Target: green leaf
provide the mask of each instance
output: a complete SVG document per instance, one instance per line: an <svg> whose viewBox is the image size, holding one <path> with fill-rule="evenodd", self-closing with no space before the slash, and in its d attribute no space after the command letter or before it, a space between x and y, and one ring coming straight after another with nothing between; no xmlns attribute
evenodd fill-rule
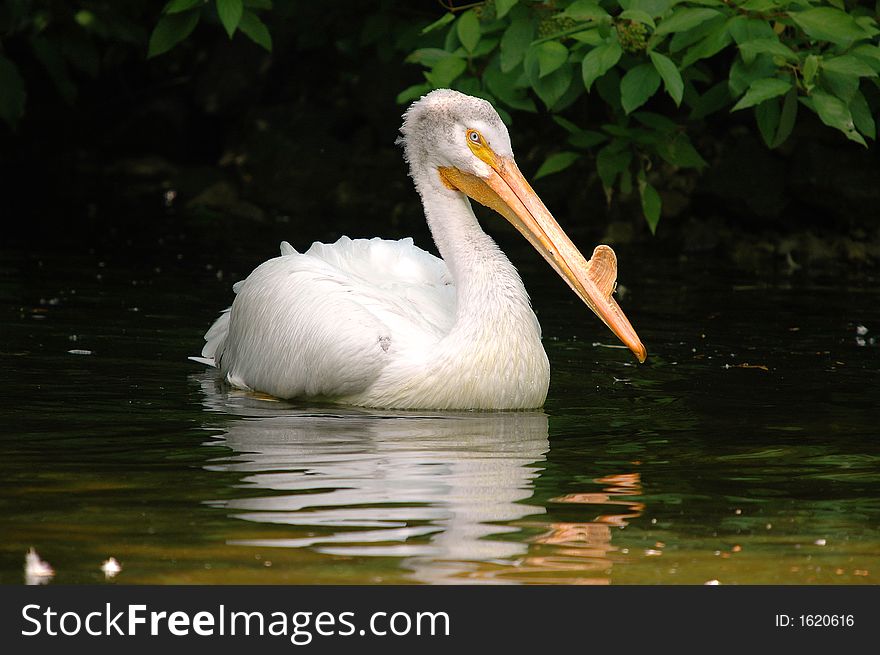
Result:
<svg viewBox="0 0 880 655"><path fill-rule="evenodd" d="M626 9L619 16L620 19L624 19L650 26L653 30L656 26L656 25L653 19L649 14L642 10L636 9Z"/></svg>
<svg viewBox="0 0 880 655"><path fill-rule="evenodd" d="M639 111L631 114L636 120L650 128L659 132L673 132L678 130L679 126L676 122L662 115L646 111Z"/></svg>
<svg viewBox="0 0 880 655"><path fill-rule="evenodd" d="M662 205L662 201L658 192L651 184L644 179L644 174L640 171L638 182L638 187L643 214L652 234L656 234L656 229L660 219Z"/></svg>
<svg viewBox="0 0 880 655"><path fill-rule="evenodd" d="M396 96L396 104L404 104L416 100L420 98L431 90L432 86L426 83L422 83L407 87Z"/></svg>
<svg viewBox="0 0 880 655"><path fill-rule="evenodd" d="M216 0L216 6L219 17L229 37L232 38L241 20L244 8L241 0Z"/></svg>
<svg viewBox="0 0 880 655"><path fill-rule="evenodd" d="M602 37L598 28L589 28L581 31L575 32L569 35L571 38L580 43L586 44L594 47L604 43L604 38Z"/></svg>
<svg viewBox="0 0 880 655"><path fill-rule="evenodd" d="M514 69L522 62L532 40L534 29L534 23L527 17L517 17L509 26L502 37L500 44L500 62L501 70L506 73Z"/></svg>
<svg viewBox="0 0 880 655"><path fill-rule="evenodd" d="M602 45L598 46L587 53L582 62L582 75L585 88L589 91L595 80L603 75L619 61L622 55L622 50L618 41L615 38Z"/></svg>
<svg viewBox="0 0 880 655"><path fill-rule="evenodd" d="M562 17L584 22L589 21L599 21L609 17L608 11L599 6L598 0L576 0L563 11Z"/></svg>
<svg viewBox="0 0 880 655"><path fill-rule="evenodd" d="M186 12L162 15L157 23L150 37L147 57L152 58L168 51L191 34L200 19L200 11L195 9Z"/></svg>
<svg viewBox="0 0 880 655"><path fill-rule="evenodd" d="M607 140L608 137L602 133L590 130L582 130L569 136L568 142L573 146L584 149L589 149Z"/></svg>
<svg viewBox="0 0 880 655"><path fill-rule="evenodd" d="M804 11L788 12L789 17L814 41L827 41L838 44L847 45L856 40L867 38L868 34L858 25L853 17L841 10L830 7L816 7Z"/></svg>
<svg viewBox="0 0 880 655"><path fill-rule="evenodd" d="M778 39L770 23L767 19L750 18L741 15L733 18L728 24L728 30L736 43L741 44L750 41L762 39Z"/></svg>
<svg viewBox="0 0 880 655"><path fill-rule="evenodd" d="M206 4L207 0L172 0L168 2L163 10L163 13L168 14L179 13L187 11L195 7Z"/></svg>
<svg viewBox="0 0 880 655"><path fill-rule="evenodd" d="M496 97L507 105L515 109L532 112L537 111L532 99L526 95L526 90L520 83L521 74L515 71L504 73L496 60L485 69L482 79L486 86Z"/></svg>
<svg viewBox="0 0 880 655"><path fill-rule="evenodd" d="M833 71L826 70L821 73L821 78L822 86L842 100L847 105L858 90L860 85L859 78L854 75L841 74Z"/></svg>
<svg viewBox="0 0 880 655"><path fill-rule="evenodd" d="M535 174L534 179L538 179L547 175L563 171L568 168L576 161L580 158L580 154L572 151L563 151L552 154L544 161Z"/></svg>
<svg viewBox="0 0 880 655"><path fill-rule="evenodd" d="M798 55L780 41L777 37L772 38L762 38L744 42L739 44L739 49L746 63L751 63L757 54L768 54L784 58L787 61L794 62L798 62Z"/></svg>
<svg viewBox="0 0 880 655"><path fill-rule="evenodd" d="M645 63L635 67L626 73L621 82L621 100L624 111L628 114L644 104L658 90L661 79L653 65Z"/></svg>
<svg viewBox="0 0 880 655"><path fill-rule="evenodd" d="M856 23L863 29L869 39L880 34L880 28L878 28L878 23L874 16L867 15L856 16L855 19ZM875 15L880 13L875 7Z"/></svg>
<svg viewBox="0 0 880 655"><path fill-rule="evenodd" d="M671 119L651 111L636 111L632 116L640 123L649 127L658 132L675 132L678 128L678 123Z"/></svg>
<svg viewBox="0 0 880 655"><path fill-rule="evenodd" d="M725 80L717 83L704 93L692 101L688 101L692 109L690 116L690 120L700 120L728 105L731 99L730 97L729 86Z"/></svg>
<svg viewBox="0 0 880 655"><path fill-rule="evenodd" d="M544 77L556 70L567 61L569 53L567 47L556 41L548 41L535 46L529 50L528 56L534 54L537 58L539 66L539 77Z"/></svg>
<svg viewBox="0 0 880 655"><path fill-rule="evenodd" d="M783 144L789 137L795 124L796 120L798 104L797 97L798 95L796 86L792 88L786 95L784 99L777 132L770 147L776 148Z"/></svg>
<svg viewBox="0 0 880 655"><path fill-rule="evenodd" d="M759 79L774 77L779 70L772 57L765 55L759 55L749 64L739 57L734 60L729 73L729 88L732 97L739 97L754 82Z"/></svg>
<svg viewBox="0 0 880 655"><path fill-rule="evenodd" d="M93 12L86 10L79 10L74 15L74 21L83 28L88 30L95 24L95 16Z"/></svg>
<svg viewBox="0 0 880 655"><path fill-rule="evenodd" d="M463 47L469 52L473 52L480 40L481 31L479 19L475 11L471 9L460 16L456 24L456 30L460 41Z"/></svg>
<svg viewBox="0 0 880 655"><path fill-rule="evenodd" d="M657 151L661 158L672 164L681 168L694 168L701 169L707 165L707 163L693 146L689 138L683 132L679 132L673 138L661 140L658 144Z"/></svg>
<svg viewBox="0 0 880 655"><path fill-rule="evenodd" d="M659 16L665 14L669 9L671 5L675 4L679 0L619 0L620 7L625 10L639 10L651 16Z"/></svg>
<svg viewBox="0 0 880 655"><path fill-rule="evenodd" d="M544 77L540 77L539 70L537 65L533 65L527 72L533 89L548 109L551 109L562 97L568 89L572 81L572 77L571 66L565 65L559 68L552 73Z"/></svg>
<svg viewBox="0 0 880 655"><path fill-rule="evenodd" d="M439 48L422 48L414 51L405 57L405 62L409 63L418 64L429 68L434 66L440 60L451 54L444 50Z"/></svg>
<svg viewBox="0 0 880 655"><path fill-rule="evenodd" d="M23 80L16 66L8 59L0 55L0 116L11 128L15 128L24 113L26 98Z"/></svg>
<svg viewBox="0 0 880 655"><path fill-rule="evenodd" d="M581 128L571 121L561 116L557 115L551 116L552 120L562 127L568 132L572 134L579 132Z"/></svg>
<svg viewBox="0 0 880 655"><path fill-rule="evenodd" d="M861 144L867 146L862 136L856 131L851 113L843 101L834 96L817 89L811 95L813 108L823 123L839 130L849 139Z"/></svg>
<svg viewBox="0 0 880 655"><path fill-rule="evenodd" d="M749 11L763 13L778 10L786 3L782 2L779 0L748 0L745 2L740 4L740 8Z"/></svg>
<svg viewBox="0 0 880 655"><path fill-rule="evenodd" d="M697 61L715 55L731 43L732 39L725 24L718 27L711 32L701 41L689 49L682 60L681 68L686 68Z"/></svg>
<svg viewBox="0 0 880 655"><path fill-rule="evenodd" d="M441 28L455 20L455 15L450 12L443 15L442 17L423 28L420 32L421 36Z"/></svg>
<svg viewBox="0 0 880 655"><path fill-rule="evenodd" d="M858 77L870 77L876 74L873 68L863 60L851 55L845 55L821 60L821 67L823 71L831 71L836 73Z"/></svg>
<svg viewBox="0 0 880 655"><path fill-rule="evenodd" d="M754 81L745 94L734 106L731 110L731 112L750 107L761 103L768 99L776 97L789 91L792 87L792 83L790 79L784 80L777 78L762 78Z"/></svg>
<svg viewBox="0 0 880 655"><path fill-rule="evenodd" d="M518 0L495 0L496 15L496 19L500 19L504 18L512 8L515 4L516 6Z"/></svg>
<svg viewBox="0 0 880 655"><path fill-rule="evenodd" d="M601 149L597 154L596 159L596 168L606 193L606 197L610 199L610 193L616 179L621 173L629 167L632 157L632 153L630 149L621 150L622 145L619 141L615 141Z"/></svg>
<svg viewBox="0 0 880 655"><path fill-rule="evenodd" d="M460 76L450 87L467 95L479 97L485 95L481 90L480 81L474 77L470 76Z"/></svg>
<svg viewBox="0 0 880 655"><path fill-rule="evenodd" d="M619 124L611 123L606 123L601 126L604 131L613 136L630 141L636 140L635 138L639 128L625 127Z"/></svg>
<svg viewBox="0 0 880 655"><path fill-rule="evenodd" d="M570 135L568 141L573 146L585 149L590 148L606 140L607 136L599 132L588 130L583 130L570 121L559 115L552 116L554 121L565 129Z"/></svg>
<svg viewBox="0 0 880 655"><path fill-rule="evenodd" d="M713 9L684 7L678 7L670 17L663 20L657 25L654 34L659 36L671 33L680 32L684 32L694 28L708 20L721 15L719 12Z"/></svg>
<svg viewBox="0 0 880 655"><path fill-rule="evenodd" d="M263 22L256 14L249 10L245 9L242 15L238 28L254 42L270 52L272 51L272 40L271 35L267 27Z"/></svg>
<svg viewBox="0 0 880 655"><path fill-rule="evenodd" d="M446 29L443 39L443 43L442 47L449 52L454 52L461 55L464 51L462 47L455 28ZM460 49L462 53L456 52Z"/></svg>
<svg viewBox="0 0 880 655"><path fill-rule="evenodd" d="M449 55L436 63L430 72L424 73L426 79L436 88L446 88L460 75L465 71L467 65L464 59L453 55Z"/></svg>
<svg viewBox="0 0 880 655"><path fill-rule="evenodd" d="M864 96L861 92L857 92L853 97L849 106L855 127L862 133L872 139L876 139L876 129L875 122L870 109Z"/></svg>
<svg viewBox="0 0 880 655"><path fill-rule="evenodd" d="M755 115L760 134L768 148L772 148L779 124L780 118L780 103L778 98L772 98L759 104L755 108Z"/></svg>
<svg viewBox="0 0 880 655"><path fill-rule="evenodd" d="M566 77L568 81L568 85L563 95L552 107L552 112L560 112L564 111L574 103L586 91L580 82L574 84L574 67L570 64L566 64L561 70L567 70Z"/></svg>
<svg viewBox="0 0 880 655"><path fill-rule="evenodd" d="M723 28L727 23L727 18L723 15L719 14L718 16L708 19L694 27L688 30L675 32L669 44L669 52L674 53L678 52L704 39L709 35L715 33L719 28Z"/></svg>
<svg viewBox="0 0 880 655"><path fill-rule="evenodd" d="M475 50L471 53L471 57L476 58L487 55L493 51L499 43L500 39L492 37L485 37L480 40Z"/></svg>
<svg viewBox="0 0 880 655"><path fill-rule="evenodd" d="M614 115L620 115L624 114L621 102L620 83L621 77L617 69L613 68L604 75L595 81L595 87L601 99L611 108Z"/></svg>
<svg viewBox="0 0 880 655"><path fill-rule="evenodd" d="M649 55L653 64L663 81L665 90L674 101L677 106L680 106L682 100L684 85L680 72L672 60L665 56L652 50Z"/></svg>
<svg viewBox="0 0 880 655"><path fill-rule="evenodd" d="M810 84L818 71L820 59L817 55L808 55L804 61L802 68L802 73L805 84Z"/></svg>
<svg viewBox="0 0 880 655"><path fill-rule="evenodd" d="M863 43L852 48L848 53L859 58L867 63L874 68L874 70L880 73L880 47L871 44Z"/></svg>

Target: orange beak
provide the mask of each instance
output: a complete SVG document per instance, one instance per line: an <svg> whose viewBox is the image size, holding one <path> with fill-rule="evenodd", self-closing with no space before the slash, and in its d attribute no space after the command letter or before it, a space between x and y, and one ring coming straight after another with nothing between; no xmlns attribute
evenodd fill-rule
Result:
<svg viewBox="0 0 880 655"><path fill-rule="evenodd" d="M617 266L615 253L608 245L597 246L588 262L558 224L521 173L513 160L499 158L486 144L469 144L474 153L491 167L490 175L485 178L463 172L453 167L439 168L440 177L448 187L460 190L478 202L495 210L515 226L586 304L636 356L639 362L645 362L647 352L631 324L612 296L616 286Z"/></svg>

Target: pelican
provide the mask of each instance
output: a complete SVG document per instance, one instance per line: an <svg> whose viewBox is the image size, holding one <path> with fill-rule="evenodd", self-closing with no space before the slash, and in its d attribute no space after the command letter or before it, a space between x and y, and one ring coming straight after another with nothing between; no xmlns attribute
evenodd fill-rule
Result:
<svg viewBox="0 0 880 655"><path fill-rule="evenodd" d="M378 408L423 409L534 409L544 405L550 381L549 362L541 342L541 329L515 267L479 225L467 197L489 207L511 222L590 308L643 363L647 353L632 326L612 296L617 276L616 256L610 246L598 245L587 262L524 178L515 163L508 131L490 103L446 88L429 92L405 111L399 140L441 259L415 246L411 238L399 240L341 238L333 244L314 243L304 254L283 242L280 256L264 262L234 288L235 300L207 331L200 362L216 367L230 385L287 399L305 398Z"/></svg>

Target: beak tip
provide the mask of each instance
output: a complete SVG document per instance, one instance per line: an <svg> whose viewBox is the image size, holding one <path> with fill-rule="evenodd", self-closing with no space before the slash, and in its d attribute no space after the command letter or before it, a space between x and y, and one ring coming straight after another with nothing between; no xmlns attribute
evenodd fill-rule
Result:
<svg viewBox="0 0 880 655"><path fill-rule="evenodd" d="M647 353L646 349L640 341L636 346L632 348L633 353L635 354L640 364L645 362L647 357Z"/></svg>

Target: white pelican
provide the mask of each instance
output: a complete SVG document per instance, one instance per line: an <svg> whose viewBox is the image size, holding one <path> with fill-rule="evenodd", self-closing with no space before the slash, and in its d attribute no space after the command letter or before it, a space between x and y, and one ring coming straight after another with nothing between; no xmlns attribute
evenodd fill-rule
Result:
<svg viewBox="0 0 880 655"><path fill-rule="evenodd" d="M208 330L200 361L215 366L231 385L284 398L310 398L378 408L442 409L529 409L542 407L549 387L549 363L541 342L541 330L517 270L480 226L467 197L496 210L519 230L599 318L644 362L647 351L612 296L616 282L616 257L610 246L597 246L590 261L585 260L523 177L515 162L507 130L497 113L487 101L446 89L429 92L405 111L400 140L441 260L415 246L410 238L397 241L340 238L335 244L315 243L302 255L285 242L280 256L266 261L235 287L235 301Z"/></svg>

